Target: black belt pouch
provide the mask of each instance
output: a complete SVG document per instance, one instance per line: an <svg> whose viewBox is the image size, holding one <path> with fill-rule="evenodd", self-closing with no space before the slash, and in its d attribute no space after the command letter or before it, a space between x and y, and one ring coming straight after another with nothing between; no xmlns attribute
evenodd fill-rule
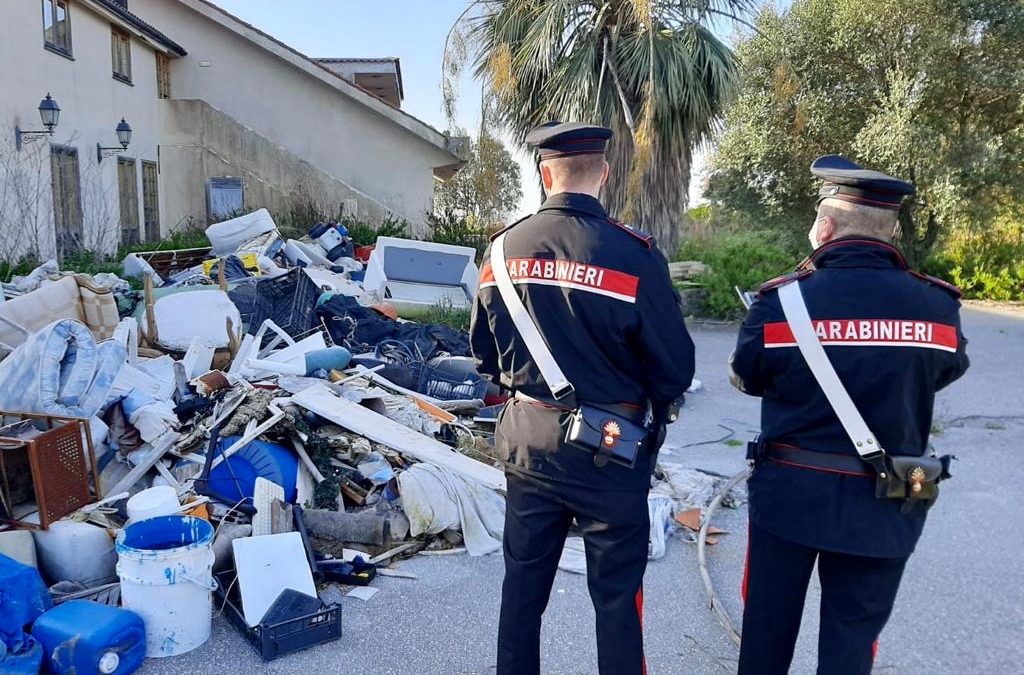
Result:
<svg viewBox="0 0 1024 675"><path fill-rule="evenodd" d="M595 464L602 466L610 461L628 468L634 468L640 450L648 434L648 428L622 416L589 404L582 404L571 413L565 439L567 444L595 453Z"/></svg>

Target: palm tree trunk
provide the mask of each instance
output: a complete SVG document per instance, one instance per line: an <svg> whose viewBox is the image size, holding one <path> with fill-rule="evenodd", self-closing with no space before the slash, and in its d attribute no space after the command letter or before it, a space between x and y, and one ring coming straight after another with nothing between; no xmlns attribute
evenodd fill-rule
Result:
<svg viewBox="0 0 1024 675"><path fill-rule="evenodd" d="M681 243L680 223L688 205L691 159L689 151L668 156L659 142L655 141L655 159L650 168L646 183L648 187L634 199L634 212L639 216L631 225L656 237L659 247L666 256L671 258ZM615 134L609 145L607 156L612 168L603 195L604 204L614 218L626 207L629 175L632 168L633 143L630 131L623 122L614 126Z"/></svg>

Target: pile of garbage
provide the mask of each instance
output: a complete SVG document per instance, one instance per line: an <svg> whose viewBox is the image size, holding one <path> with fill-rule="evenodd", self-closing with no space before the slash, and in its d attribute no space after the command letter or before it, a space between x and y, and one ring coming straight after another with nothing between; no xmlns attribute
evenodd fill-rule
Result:
<svg viewBox="0 0 1024 675"><path fill-rule="evenodd" d="M490 454L497 412L508 398L474 369L465 332L413 320L438 304L467 309L473 302L478 273L474 249L383 237L370 247L355 245L340 224L317 224L303 240L284 239L265 209L208 228L211 248L131 254L124 261L123 277L143 279L141 292L118 276L62 273L53 261L3 287L0 300L0 520L0 672L129 673L147 657L177 656L199 646L210 636L211 594L266 661L341 636L341 593L368 599L377 575L403 576L397 561L427 550L463 549L474 557L500 549L504 517L505 475ZM653 534L663 555L666 519L659 517ZM663 495L654 508L666 514Z"/></svg>

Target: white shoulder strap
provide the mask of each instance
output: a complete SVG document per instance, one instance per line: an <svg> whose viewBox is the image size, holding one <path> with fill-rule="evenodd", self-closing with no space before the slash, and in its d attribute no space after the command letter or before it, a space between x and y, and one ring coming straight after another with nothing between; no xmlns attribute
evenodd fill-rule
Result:
<svg viewBox="0 0 1024 675"><path fill-rule="evenodd" d="M867 425L838 376L815 332L798 282L794 281L780 287L778 292L784 314L800 350L812 373L822 389L859 455L864 459L877 457L885 452Z"/></svg>
<svg viewBox="0 0 1024 675"><path fill-rule="evenodd" d="M574 387L569 383L515 289L507 267L504 252L504 232L491 243L491 265L497 287L511 318L540 372L556 400L561 400L574 394Z"/></svg>

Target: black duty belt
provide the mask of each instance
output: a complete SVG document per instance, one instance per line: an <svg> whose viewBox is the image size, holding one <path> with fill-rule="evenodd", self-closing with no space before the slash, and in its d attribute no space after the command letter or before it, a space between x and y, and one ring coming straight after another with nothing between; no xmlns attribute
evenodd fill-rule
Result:
<svg viewBox="0 0 1024 675"><path fill-rule="evenodd" d="M625 403L595 403L585 402L592 406L614 414L641 425L646 421L647 413L646 407ZM516 391L515 398L521 401L567 412L571 412L574 409L552 400L532 397Z"/></svg>
<svg viewBox="0 0 1024 675"><path fill-rule="evenodd" d="M843 475L871 478L875 478L875 473L869 465L858 457L803 449L796 447L778 443L770 442L765 445L764 458L779 464Z"/></svg>

